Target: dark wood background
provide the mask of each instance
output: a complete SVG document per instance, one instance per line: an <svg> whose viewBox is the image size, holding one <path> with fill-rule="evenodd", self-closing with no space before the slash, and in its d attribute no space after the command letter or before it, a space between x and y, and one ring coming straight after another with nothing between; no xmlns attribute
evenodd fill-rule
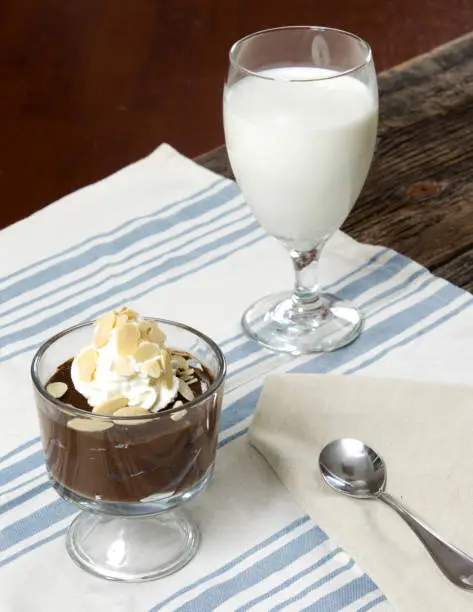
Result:
<svg viewBox="0 0 473 612"><path fill-rule="evenodd" d="M22 218L63 195L104 176L148 153L162 141L167 141L186 155L194 156L222 143L221 90L226 71L228 50L233 41L252 31L267 27L291 24L313 24L333 26L355 31L372 44L378 70L386 69L473 29L473 1L466 0L250 0L2 0L0 4L0 69L2 88L0 98L1 133L0 162L0 227Z"/></svg>

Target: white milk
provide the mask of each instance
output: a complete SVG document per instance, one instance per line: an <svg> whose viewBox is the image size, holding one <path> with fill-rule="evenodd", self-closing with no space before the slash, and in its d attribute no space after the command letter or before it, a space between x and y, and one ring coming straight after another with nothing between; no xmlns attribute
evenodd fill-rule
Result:
<svg viewBox="0 0 473 612"><path fill-rule="evenodd" d="M248 203L253 209L258 220L268 233L301 250L311 248L339 228L349 213L361 190L370 167L375 145L377 125L377 96L365 84L349 76L312 81L308 80L336 74L328 70L309 67L274 68L259 74L282 80L273 80L249 76L226 88L224 98L224 123L227 147L234 174ZM294 82L288 79L303 79Z"/></svg>

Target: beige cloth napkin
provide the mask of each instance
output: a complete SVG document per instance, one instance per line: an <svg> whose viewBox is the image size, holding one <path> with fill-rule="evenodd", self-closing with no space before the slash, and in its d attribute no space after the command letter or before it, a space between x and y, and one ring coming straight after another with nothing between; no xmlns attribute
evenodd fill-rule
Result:
<svg viewBox="0 0 473 612"><path fill-rule="evenodd" d="M456 588L441 574L421 543L400 517L382 502L354 500L335 493L324 483L318 470L318 454L326 443L338 437L355 437L373 446L387 461L387 490L406 504L447 540L473 555L473 388L362 377L364 376L274 375L267 377L250 432L250 441L263 455L298 502L324 530L348 552L378 585L396 610L403 612L460 612L473 610L473 593Z"/></svg>

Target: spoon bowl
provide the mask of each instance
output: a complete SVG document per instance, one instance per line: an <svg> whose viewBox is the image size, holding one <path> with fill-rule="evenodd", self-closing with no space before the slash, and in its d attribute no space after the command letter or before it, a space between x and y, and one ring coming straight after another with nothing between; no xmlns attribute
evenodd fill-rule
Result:
<svg viewBox="0 0 473 612"><path fill-rule="evenodd" d="M325 446L319 457L319 467L326 482L338 492L351 496L364 499L376 497L384 490L386 483L386 471L384 461L373 449L356 439L345 438L336 440Z"/></svg>

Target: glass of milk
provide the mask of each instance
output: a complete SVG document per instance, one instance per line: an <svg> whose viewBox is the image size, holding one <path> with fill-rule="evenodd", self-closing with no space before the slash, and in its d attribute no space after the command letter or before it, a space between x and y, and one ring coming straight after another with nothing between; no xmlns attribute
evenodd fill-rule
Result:
<svg viewBox="0 0 473 612"><path fill-rule="evenodd" d="M270 349L295 354L331 351L346 345L356 339L362 327L362 314L355 306L320 290L317 278L318 261L324 244L342 225L356 201L364 184L373 156L377 132L378 100L375 70L370 46L355 34L323 27L296 26L270 29L252 34L234 44L230 52L230 67L224 91L224 129L229 158L237 182L261 226L287 248L295 270L295 285L293 291L264 297L249 307L242 319L243 328L250 337Z"/></svg>

